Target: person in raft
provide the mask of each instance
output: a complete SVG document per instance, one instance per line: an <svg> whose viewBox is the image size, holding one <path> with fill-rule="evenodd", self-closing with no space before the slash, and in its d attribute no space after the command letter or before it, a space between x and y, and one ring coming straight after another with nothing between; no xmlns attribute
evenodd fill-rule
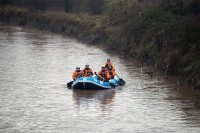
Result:
<svg viewBox="0 0 200 133"><path fill-rule="evenodd" d="M92 69L88 67L90 66L87 64L86 64L84 69L81 71L84 77L92 77L94 74Z"/></svg>
<svg viewBox="0 0 200 133"><path fill-rule="evenodd" d="M109 81L109 73L105 70L105 66L102 66L100 71L99 71L97 75L99 79L100 76L100 80L107 82Z"/></svg>
<svg viewBox="0 0 200 133"><path fill-rule="evenodd" d="M115 74L116 75L114 70L112 66L112 65L107 66L109 67L107 71L109 75L109 79L114 79Z"/></svg>
<svg viewBox="0 0 200 133"><path fill-rule="evenodd" d="M72 77L74 81L78 79L83 76L80 70L80 67L76 67L76 72L75 70L72 76Z"/></svg>
<svg viewBox="0 0 200 133"><path fill-rule="evenodd" d="M114 66L112 62L111 64L111 60L112 59L108 58L106 63L104 65L107 71L109 69L109 65L111 65L113 70L115 71L115 67Z"/></svg>

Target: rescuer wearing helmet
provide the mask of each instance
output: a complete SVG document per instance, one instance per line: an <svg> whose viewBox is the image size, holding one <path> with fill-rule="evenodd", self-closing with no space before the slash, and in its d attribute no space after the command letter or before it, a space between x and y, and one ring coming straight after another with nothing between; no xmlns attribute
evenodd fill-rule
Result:
<svg viewBox="0 0 200 133"><path fill-rule="evenodd" d="M75 70L72 76L72 77L74 81L83 76L82 75L82 74L80 70L80 67L76 67L76 72Z"/></svg>
<svg viewBox="0 0 200 133"><path fill-rule="evenodd" d="M100 71L99 71L97 76L101 78L102 81L108 82L109 78L109 73L105 70L105 66L102 66Z"/></svg>
<svg viewBox="0 0 200 133"><path fill-rule="evenodd" d="M107 71L109 75L109 79L114 79L115 74L116 75L114 70L111 64L108 66L108 67Z"/></svg>
<svg viewBox="0 0 200 133"><path fill-rule="evenodd" d="M115 67L114 66L111 62L111 60L112 59L108 58L106 63L104 65L106 70L110 69L109 68L109 65L111 65L113 70L115 71Z"/></svg>
<svg viewBox="0 0 200 133"><path fill-rule="evenodd" d="M90 66L87 64L86 64L84 69L81 71L84 77L92 77L94 74L92 69L88 67Z"/></svg>

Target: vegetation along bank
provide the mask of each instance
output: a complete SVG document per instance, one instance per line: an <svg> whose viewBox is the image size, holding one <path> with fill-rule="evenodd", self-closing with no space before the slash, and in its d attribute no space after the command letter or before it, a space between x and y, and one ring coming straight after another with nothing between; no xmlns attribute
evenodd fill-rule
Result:
<svg viewBox="0 0 200 133"><path fill-rule="evenodd" d="M199 0L80 0L59 0L59 2L55 0L21 0L17 1L11 0L1 0L0 18L0 22L15 23L19 25L26 25L53 32L61 33L66 35L71 36L83 41L86 41L92 44L98 44L103 46L110 50L116 51L122 53L126 56L132 56L142 63L153 64L156 69L163 70L165 73L179 77L185 82L195 87L193 88L200 88L200 30L199 8L200 6Z"/></svg>

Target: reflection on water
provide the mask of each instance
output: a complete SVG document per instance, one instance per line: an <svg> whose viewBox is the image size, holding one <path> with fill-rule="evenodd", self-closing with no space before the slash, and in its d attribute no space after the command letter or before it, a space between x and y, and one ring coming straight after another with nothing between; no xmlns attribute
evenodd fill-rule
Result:
<svg viewBox="0 0 200 133"><path fill-rule="evenodd" d="M83 103L88 103L92 101L95 103L106 104L110 104L108 103L114 102L115 95L115 91L114 89L102 90L78 90L74 89L73 92L73 99L75 103L75 104L79 105Z"/></svg>
<svg viewBox="0 0 200 133"><path fill-rule="evenodd" d="M103 132L124 132L128 133L137 132L144 133L161 132L200 133L200 91L190 89L186 86L182 85L177 86L176 80L172 77L164 78L159 73L152 78L145 73L150 68L146 66L135 67L139 65L135 60L122 58L116 55L101 49L96 46L87 45L66 37L42 31L13 26L3 25L0 24L0 133L35 133L39 132L44 133L53 133L57 132L61 133L72 132L78 133L87 132L89 133L94 132L98 133ZM126 81L126 85L120 88L104 90L75 90L67 89L66 84L72 80L71 76L77 65L82 68L88 63L94 71L98 72L109 56L111 58L116 68L116 73L122 77Z"/></svg>

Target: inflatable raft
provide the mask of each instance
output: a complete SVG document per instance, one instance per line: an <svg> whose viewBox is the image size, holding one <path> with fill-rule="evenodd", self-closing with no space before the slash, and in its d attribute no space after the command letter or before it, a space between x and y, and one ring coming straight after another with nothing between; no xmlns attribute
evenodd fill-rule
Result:
<svg viewBox="0 0 200 133"><path fill-rule="evenodd" d="M72 83L72 88L75 89L80 89L95 90L107 89L114 88L120 84L117 84L121 81L120 80L116 75L114 78L114 79L108 81L110 82L104 82L97 79L97 76L93 76L95 77L82 77L78 79Z"/></svg>

